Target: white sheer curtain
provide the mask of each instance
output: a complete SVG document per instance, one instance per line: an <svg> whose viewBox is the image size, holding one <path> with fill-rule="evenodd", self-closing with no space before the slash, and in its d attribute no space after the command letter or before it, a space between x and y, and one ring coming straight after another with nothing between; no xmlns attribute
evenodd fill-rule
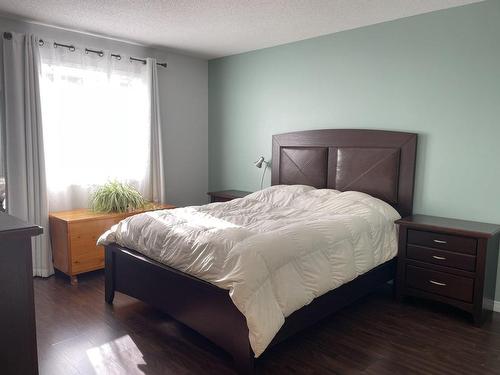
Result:
<svg viewBox="0 0 500 375"><path fill-rule="evenodd" d="M53 41L46 41L40 50L41 60L41 78L40 83L49 203L50 211L88 207L90 193L97 186L111 180L117 180L133 185L149 200L162 201L164 196L155 192L164 191L163 171L161 167L161 123L154 110L158 103L156 60L147 58L147 64L129 60L128 56L113 57L109 51L103 51L102 56L77 47L72 51L64 47L55 47Z"/></svg>

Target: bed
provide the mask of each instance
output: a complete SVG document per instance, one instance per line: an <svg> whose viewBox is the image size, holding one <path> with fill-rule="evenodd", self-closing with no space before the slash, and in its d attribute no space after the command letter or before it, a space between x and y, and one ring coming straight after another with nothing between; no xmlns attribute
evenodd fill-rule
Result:
<svg viewBox="0 0 500 375"><path fill-rule="evenodd" d="M111 304L116 290L155 306L198 332L231 354L240 373L249 373L253 371L255 358L267 348L324 318L393 278L395 271L395 258L381 255L375 267L351 276L332 290L317 293L299 308L291 309L280 322L274 324L274 310L257 307L249 314L238 301L235 289L223 288L224 284L208 277L201 279L191 270L187 273L166 265L159 257L147 252L147 241L125 242L140 251L111 242L107 236L105 260L105 300ZM417 135L409 133L368 130L354 130L336 129L287 133L273 136L272 188L234 203L217 203L200 208L179 210L177 216L200 215L200 211L208 210L212 221L218 206L228 210L246 204L257 205L264 212L268 206L277 206L276 200L268 202L274 191L288 190L281 185L293 185L289 188L295 194L285 208L290 216L300 215L304 207L295 207L289 212L289 204L300 205L300 200L307 198L302 205L320 201L317 196L332 196L331 202L339 201L338 207L367 198L366 194L383 202L375 205L375 213L393 211L398 215L408 216L412 210ZM317 225L299 232L278 231L274 234L264 234L240 239L249 250L239 252L253 260L259 250L281 233L284 242L289 233L300 233L297 238L308 238L308 242L317 242L328 235L329 225L335 219L327 220L328 212L318 209L310 223L322 223L323 232L317 230ZM257 321L268 322L274 329L270 335L254 326ZM289 254L300 253L307 246L301 245L294 249L294 244L289 242ZM233 235L238 238L245 237L246 229L236 228ZM153 218L144 216L133 219L138 224ZM243 268L239 265L233 265L241 274L250 263L246 261ZM259 273L259 263L255 263L250 274ZM139 227L139 232L148 232L148 226ZM282 251L277 262L288 254ZM264 280L269 276L264 273L259 277ZM245 296L248 291L242 290L239 295ZM318 239L310 234L318 232ZM127 222L132 227L135 222ZM259 287L259 292L267 289ZM173 220L169 213L168 220Z"/></svg>

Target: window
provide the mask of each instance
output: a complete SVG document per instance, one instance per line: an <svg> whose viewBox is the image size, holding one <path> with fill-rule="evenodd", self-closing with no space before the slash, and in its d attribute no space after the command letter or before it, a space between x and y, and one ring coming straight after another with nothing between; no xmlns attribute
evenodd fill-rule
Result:
<svg viewBox="0 0 500 375"><path fill-rule="evenodd" d="M73 52L50 46L41 50L41 63L40 88L47 176L50 209L54 210L87 207L90 192L95 186L111 180L117 180L131 184L145 195L149 181L150 167L150 89L147 66L138 62L119 61L109 55L103 57L78 51Z"/></svg>

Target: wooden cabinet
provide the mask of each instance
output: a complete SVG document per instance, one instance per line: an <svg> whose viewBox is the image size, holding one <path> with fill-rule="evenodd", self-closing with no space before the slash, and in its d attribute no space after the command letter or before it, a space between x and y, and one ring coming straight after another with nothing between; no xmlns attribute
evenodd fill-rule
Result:
<svg viewBox="0 0 500 375"><path fill-rule="evenodd" d="M466 221L421 215L415 215L396 221L400 226L399 237L398 270L396 290L399 299L406 295L428 298L455 306L470 313L478 326L493 310L495 295L500 229L498 225Z"/></svg>
<svg viewBox="0 0 500 375"><path fill-rule="evenodd" d="M36 333L33 284L32 252L31 241L32 237L42 233L42 228L38 226L27 224L18 219L4 213L0 213L0 322L0 372L7 375L22 374L38 374Z"/></svg>
<svg viewBox="0 0 500 375"><path fill-rule="evenodd" d="M246 191L234 190L226 190L222 191L210 192L206 193L210 196L211 202L211 203L218 202L223 202L230 201L234 199L245 197L247 195L251 193L251 192Z"/></svg>
<svg viewBox="0 0 500 375"><path fill-rule="evenodd" d="M169 205L154 205L146 209L123 213L99 213L84 209L51 213L49 217L50 221L50 232L52 245L53 259L55 268L70 276L72 285L78 284L77 275L82 273L104 268L104 247L96 245L98 238L112 226L125 218L142 212L165 209L171 209L176 207Z"/></svg>

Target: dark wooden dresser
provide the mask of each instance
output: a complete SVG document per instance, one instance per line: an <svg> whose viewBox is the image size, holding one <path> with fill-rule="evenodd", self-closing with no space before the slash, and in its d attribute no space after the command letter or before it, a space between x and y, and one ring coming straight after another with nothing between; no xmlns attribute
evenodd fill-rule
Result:
<svg viewBox="0 0 500 375"><path fill-rule="evenodd" d="M399 234L398 272L397 276L396 293L399 300L405 295L428 298L455 306L470 313L475 324L480 325L493 309L495 294L500 232L500 226L498 225L421 215L414 215L395 221L400 225Z"/></svg>
<svg viewBox="0 0 500 375"><path fill-rule="evenodd" d="M38 374L36 335L33 285L31 238L42 233L42 227L28 224L16 218L4 213L0 213L0 340L0 373L5 375L16 374L22 375Z"/></svg>
<svg viewBox="0 0 500 375"><path fill-rule="evenodd" d="M210 196L211 202L211 203L218 202L223 202L230 201L234 199L245 197L245 196L250 194L252 193L247 191L233 190L225 190L221 191L211 192L206 193Z"/></svg>

